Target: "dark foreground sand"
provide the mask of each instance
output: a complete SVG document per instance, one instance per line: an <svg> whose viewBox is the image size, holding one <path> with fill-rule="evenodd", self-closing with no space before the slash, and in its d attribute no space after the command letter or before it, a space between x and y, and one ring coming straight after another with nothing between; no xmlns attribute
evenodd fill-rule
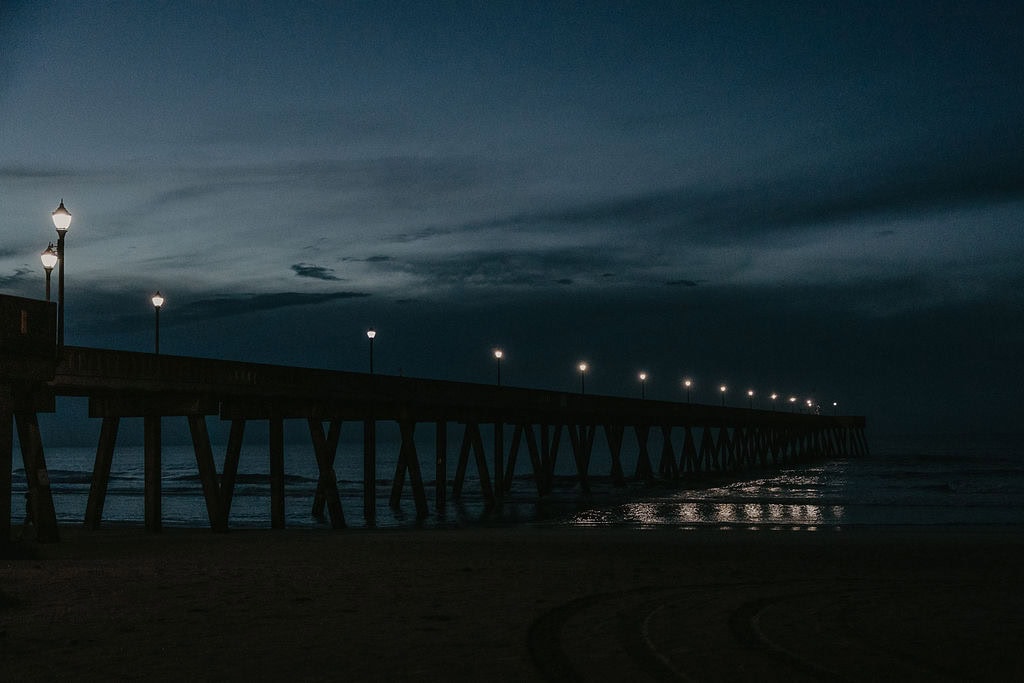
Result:
<svg viewBox="0 0 1024 683"><path fill-rule="evenodd" d="M157 536L134 528L92 532L65 528L60 544L15 547L6 554L36 554L0 560L0 679L430 680L745 681L858 680L1024 680L1024 537L1019 530L649 531L514 528L406 531L236 530L220 536L204 530L166 530Z"/></svg>

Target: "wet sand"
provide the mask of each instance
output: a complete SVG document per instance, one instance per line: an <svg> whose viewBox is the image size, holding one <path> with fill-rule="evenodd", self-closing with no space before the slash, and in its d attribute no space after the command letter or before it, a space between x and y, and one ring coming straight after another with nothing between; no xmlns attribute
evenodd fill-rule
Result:
<svg viewBox="0 0 1024 683"><path fill-rule="evenodd" d="M0 562L0 667L4 680L199 679L254 680L631 680L781 681L844 680L1024 680L1024 533L1019 529L859 529L804 531L553 529L506 527L486 530L236 530L220 535L204 530L167 529L155 536L135 527L93 531L67 527L56 545L15 544Z"/></svg>

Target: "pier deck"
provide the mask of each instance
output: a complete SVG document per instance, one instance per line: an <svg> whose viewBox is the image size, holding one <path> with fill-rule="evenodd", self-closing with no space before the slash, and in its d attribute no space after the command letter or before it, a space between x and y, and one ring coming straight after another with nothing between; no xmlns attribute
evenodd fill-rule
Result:
<svg viewBox="0 0 1024 683"><path fill-rule="evenodd" d="M256 420L268 422L271 496L270 526L284 527L284 420L306 421L320 473L313 514L328 514L333 528L346 527L334 467L342 422L363 423L364 515L371 523L376 509L376 424L384 420L398 423L401 440L391 494L392 503L401 499L407 477L419 517L427 516L429 507L414 436L418 425L429 424L435 432L435 506L444 506L450 491L454 498L461 496L470 460L475 465L484 499L497 504L511 485L520 451L525 447L539 497L550 491L555 462L564 443L571 453L581 491L589 492L591 453L600 432L611 454L611 481L626 483L621 457L624 443L631 440L636 452L635 477L675 479L785 465L814 458L846 457L867 454L863 416L829 416L562 392L513 387L67 346L57 350L52 340L52 304L0 296L0 301L0 472L0 538L9 540L14 427L18 431L33 517L39 540L57 540L56 520L37 414L54 410L56 396L87 397L89 417L102 420L84 525L99 527L120 421L136 417L144 421L145 485L145 527L152 532L161 529L161 429L164 418L187 419L212 530L226 530L246 423ZM231 427L222 471L217 473L206 419L229 420ZM448 424L462 426L455 478L448 487ZM491 436L489 450L483 435Z"/></svg>

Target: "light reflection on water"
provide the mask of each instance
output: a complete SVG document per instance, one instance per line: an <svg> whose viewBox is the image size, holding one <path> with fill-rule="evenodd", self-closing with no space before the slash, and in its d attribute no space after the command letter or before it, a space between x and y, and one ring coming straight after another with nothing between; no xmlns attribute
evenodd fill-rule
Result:
<svg viewBox="0 0 1024 683"><path fill-rule="evenodd" d="M572 523L581 526L604 525L618 523L632 524L644 527L677 526L741 526L756 527L767 526L776 527L783 526L816 527L823 524L834 525L842 524L845 519L845 508L840 505L758 503L716 502L705 500L687 500L678 502L653 503L649 502L625 502L616 510L602 510L600 516L591 511L576 515Z"/></svg>

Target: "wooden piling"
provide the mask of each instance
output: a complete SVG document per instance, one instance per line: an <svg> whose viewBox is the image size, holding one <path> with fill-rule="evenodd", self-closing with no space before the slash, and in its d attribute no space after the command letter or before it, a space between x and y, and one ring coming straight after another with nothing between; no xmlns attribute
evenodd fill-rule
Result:
<svg viewBox="0 0 1024 683"><path fill-rule="evenodd" d="M334 466L341 428L341 420L332 420L326 437L320 419L308 418L308 424L319 474L312 512L314 517L322 518L326 506L330 517L332 528L337 529L345 528L346 524L340 499Z"/></svg>
<svg viewBox="0 0 1024 683"><path fill-rule="evenodd" d="M100 528L102 517L102 513L106 497L113 456L120 420L118 416L108 416L103 418L97 448L96 455L84 520L85 527L94 530Z"/></svg>
<svg viewBox="0 0 1024 683"><path fill-rule="evenodd" d="M12 508L13 460L13 414L4 395L0 395L0 546L12 541L12 521L10 512ZM6 387L0 387L0 392L5 392Z"/></svg>
<svg viewBox="0 0 1024 683"><path fill-rule="evenodd" d="M194 452L208 514L211 529L216 532L222 532L227 531L227 520L220 497L220 492L205 416L201 415L189 415L187 417L193 442Z"/></svg>
<svg viewBox="0 0 1024 683"><path fill-rule="evenodd" d="M272 416L269 421L269 452L271 523L271 529L285 529L284 451L283 418L279 416Z"/></svg>
<svg viewBox="0 0 1024 683"><path fill-rule="evenodd" d="M237 418L232 419L221 480L221 500L223 508L223 513L225 520L230 519L230 512L237 472L244 435L246 420Z"/></svg>
<svg viewBox="0 0 1024 683"><path fill-rule="evenodd" d="M368 525L373 526L376 518L376 420L371 417L364 420L363 459L364 485L363 491L364 507L364 517Z"/></svg>
<svg viewBox="0 0 1024 683"><path fill-rule="evenodd" d="M447 422L443 420L436 420L435 425L435 504L439 510L445 507L447 499Z"/></svg>
<svg viewBox="0 0 1024 683"><path fill-rule="evenodd" d="M154 533L160 532L162 528L162 513L161 504L162 500L161 441L161 417L157 415L145 415L144 420L144 511L145 527L147 531Z"/></svg>

